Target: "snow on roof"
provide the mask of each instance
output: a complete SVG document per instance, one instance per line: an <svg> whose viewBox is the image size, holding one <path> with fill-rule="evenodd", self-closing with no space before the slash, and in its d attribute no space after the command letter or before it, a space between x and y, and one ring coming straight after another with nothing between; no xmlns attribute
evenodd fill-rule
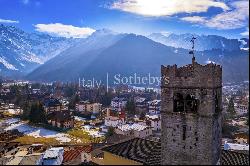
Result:
<svg viewBox="0 0 250 166"><path fill-rule="evenodd" d="M150 119L159 119L160 117L160 115L158 114L147 114L146 117Z"/></svg>
<svg viewBox="0 0 250 166"><path fill-rule="evenodd" d="M152 100L154 101L149 101L148 104L152 105L156 105L160 104L161 100Z"/></svg>
<svg viewBox="0 0 250 166"><path fill-rule="evenodd" d="M124 98L120 98L116 97L111 100L114 102L122 102L127 100Z"/></svg>
<svg viewBox="0 0 250 166"><path fill-rule="evenodd" d="M225 143L224 146L224 150L248 150L249 152L249 145L245 145L232 143Z"/></svg>
<svg viewBox="0 0 250 166"><path fill-rule="evenodd" d="M55 148L51 148L48 150L46 150L43 158L46 159L57 158L55 157L59 156L60 152L64 150L63 147L59 147Z"/></svg>
<svg viewBox="0 0 250 166"><path fill-rule="evenodd" d="M61 165L63 160L63 155L64 151L63 147L58 147L54 148L50 148L50 149L45 151L45 153L43 157L43 165Z"/></svg>
<svg viewBox="0 0 250 166"><path fill-rule="evenodd" d="M135 123L133 124L127 124L118 126L118 130L119 129L123 131L128 131L132 130L141 131L149 127L141 124Z"/></svg>
<svg viewBox="0 0 250 166"><path fill-rule="evenodd" d="M135 102L140 103L145 101L147 99L142 97L137 97L135 100Z"/></svg>

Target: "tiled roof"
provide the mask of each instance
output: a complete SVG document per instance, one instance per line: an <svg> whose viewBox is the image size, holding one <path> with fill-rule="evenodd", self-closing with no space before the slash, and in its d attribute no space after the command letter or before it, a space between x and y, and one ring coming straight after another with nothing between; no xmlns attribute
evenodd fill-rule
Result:
<svg viewBox="0 0 250 166"><path fill-rule="evenodd" d="M144 139L139 138L135 138L130 140L129 140L116 144L102 148L102 150L122 157L142 163L146 165L160 165L161 163L161 143ZM249 163L249 156L248 154L238 153L240 152L225 151L223 149L222 154L221 160L222 165L248 165Z"/></svg>
<svg viewBox="0 0 250 166"><path fill-rule="evenodd" d="M59 100L57 99L49 98L51 99L48 99L44 101L44 105L47 107L54 107L62 105L61 104Z"/></svg>
<svg viewBox="0 0 250 166"><path fill-rule="evenodd" d="M79 147L72 150L66 151L64 152L63 157L63 162L67 162L75 159L83 152L90 153L92 151L92 147L90 146L86 146L82 147Z"/></svg>
<svg viewBox="0 0 250 166"><path fill-rule="evenodd" d="M222 159L222 165L249 165L249 154L239 153L241 152L227 151L223 150L222 152L222 156L221 161Z"/></svg>
<svg viewBox="0 0 250 166"><path fill-rule="evenodd" d="M160 164L161 158L160 153L161 155L161 145L159 142L155 142L144 139L136 138L130 140L103 148L102 150L109 152L116 155L121 156L128 159L143 163L144 164L151 165L155 165Z"/></svg>

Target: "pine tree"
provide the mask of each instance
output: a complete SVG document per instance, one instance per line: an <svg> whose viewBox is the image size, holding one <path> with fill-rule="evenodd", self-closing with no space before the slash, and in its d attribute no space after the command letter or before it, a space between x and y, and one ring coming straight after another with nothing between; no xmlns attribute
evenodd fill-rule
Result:
<svg viewBox="0 0 250 166"><path fill-rule="evenodd" d="M38 103L33 103L31 106L31 108L29 118L30 122L35 123L45 123L46 121L46 117L45 112L43 108L42 104L37 102Z"/></svg>
<svg viewBox="0 0 250 166"><path fill-rule="evenodd" d="M23 112L21 118L24 120L28 120L29 118L30 113L31 109L30 103L26 102L25 102L23 107L22 108Z"/></svg>
<svg viewBox="0 0 250 166"><path fill-rule="evenodd" d="M230 118L231 118L235 116L236 114L236 112L234 106L233 98L230 98L227 110L228 114L229 112Z"/></svg>
<svg viewBox="0 0 250 166"><path fill-rule="evenodd" d="M129 100L126 104L126 107L125 108L129 115L130 115L134 116L135 115L136 107L136 106L133 100Z"/></svg>

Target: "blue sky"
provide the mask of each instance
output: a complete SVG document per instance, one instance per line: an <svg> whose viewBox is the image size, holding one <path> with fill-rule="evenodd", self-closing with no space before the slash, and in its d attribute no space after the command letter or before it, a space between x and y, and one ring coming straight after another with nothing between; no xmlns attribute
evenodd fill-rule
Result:
<svg viewBox="0 0 250 166"><path fill-rule="evenodd" d="M230 38L237 38L248 37L249 25L249 0L0 0L0 23L17 26L28 32L32 32L36 31L48 33L53 35L69 37L86 37L98 29L107 28L117 32L135 33L137 34L148 35L155 32L172 33L185 33L210 34L214 34L224 36Z"/></svg>

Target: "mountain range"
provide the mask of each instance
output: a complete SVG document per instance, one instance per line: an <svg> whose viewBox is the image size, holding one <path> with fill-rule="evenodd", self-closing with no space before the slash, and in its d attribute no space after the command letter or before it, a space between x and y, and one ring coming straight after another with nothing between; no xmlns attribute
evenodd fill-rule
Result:
<svg viewBox="0 0 250 166"><path fill-rule="evenodd" d="M98 30L86 39L71 39L55 37L43 34L34 34L26 33L14 27L1 26L0 61L0 68L8 74L22 72L24 78L34 81L44 81L48 82L55 81L76 81L80 78L92 80L92 79L106 81L107 74L108 72L111 84L114 76L118 74L125 77L133 76L135 72L140 76L147 76L149 73L153 76L160 76L160 69L161 65L170 65L177 64L178 66L191 63L191 57L189 53L191 34L187 34L177 35L173 34L166 36L159 34L153 34L147 37L133 34L124 34L116 33L106 29ZM249 63L249 39L227 39L223 37L212 35L206 36L204 35L200 36L196 35L197 40L196 47L197 48L196 57L197 61L202 64L211 63L217 63L223 65L223 82L229 82L244 81L249 79L249 73L248 69ZM37 57L31 62L27 60L23 60L27 55ZM9 40L7 45L2 44L2 37L4 33L5 41ZM19 45L22 49L13 50L15 49L8 50L7 47L12 48L18 48ZM26 68L21 67L25 61ZM13 35L5 35L10 31ZM11 44L10 40L16 42ZM15 38L12 36L21 36Z"/></svg>
<svg viewBox="0 0 250 166"><path fill-rule="evenodd" d="M0 71L3 75L14 76L23 76L33 70L40 65L44 64L48 60L54 57L63 51L75 44L80 39L70 39L58 37L53 37L49 35L41 33L27 33L18 28L11 26L0 25Z"/></svg>
<svg viewBox="0 0 250 166"><path fill-rule="evenodd" d="M228 50L230 51L242 49L247 49L249 46L249 40L245 38L239 40L237 39L228 39L224 37L216 35L197 35L188 33L186 34L182 34L176 35L178 34L173 34L165 35L161 33L154 33L150 35L147 37L155 41L163 44L169 46L180 48L190 49L190 41L194 35L195 39L196 37L195 48L196 50L201 51L216 49Z"/></svg>

